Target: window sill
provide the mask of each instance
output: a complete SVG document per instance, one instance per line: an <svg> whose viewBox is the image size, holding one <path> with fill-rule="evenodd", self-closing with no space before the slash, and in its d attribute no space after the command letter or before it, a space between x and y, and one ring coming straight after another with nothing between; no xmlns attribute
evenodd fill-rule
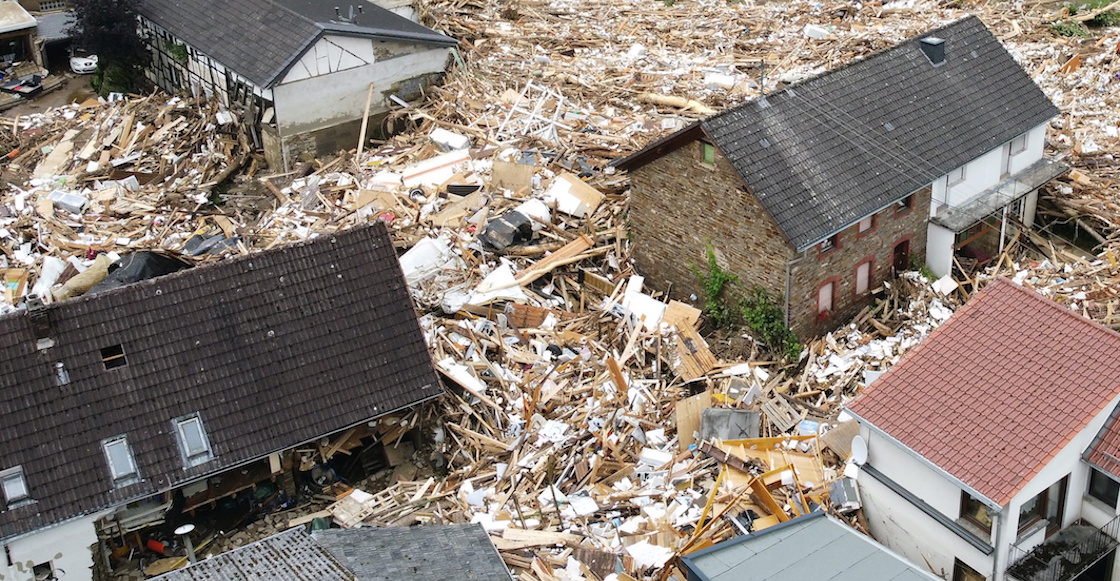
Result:
<svg viewBox="0 0 1120 581"><path fill-rule="evenodd" d="M1017 545L1025 540L1041 531L1044 531L1049 525L1049 521L1045 519L1037 519L1025 528L1019 531L1016 538L1016 545Z"/></svg>
<svg viewBox="0 0 1120 581"><path fill-rule="evenodd" d="M706 171L715 172L719 170L715 164L710 165L700 161L697 161L693 164L697 167Z"/></svg>
<svg viewBox="0 0 1120 581"><path fill-rule="evenodd" d="M1115 515L1117 511L1117 508L1115 504L1111 505L1104 501L1088 494L1083 494L1083 502L1087 503L1096 509L1109 515Z"/></svg>
<svg viewBox="0 0 1120 581"><path fill-rule="evenodd" d="M954 520L961 527L979 539L986 541L990 539L992 535L990 529L986 529L962 516Z"/></svg>

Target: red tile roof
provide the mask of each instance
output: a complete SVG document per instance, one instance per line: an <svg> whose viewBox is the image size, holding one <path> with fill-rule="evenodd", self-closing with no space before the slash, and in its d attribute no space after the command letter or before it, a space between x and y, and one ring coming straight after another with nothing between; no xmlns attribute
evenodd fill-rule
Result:
<svg viewBox="0 0 1120 581"><path fill-rule="evenodd" d="M1102 428L1085 456L1089 462L1119 478L1120 478L1120 421L1116 421L1120 415L1120 405L1113 412L1107 423Z"/></svg>
<svg viewBox="0 0 1120 581"><path fill-rule="evenodd" d="M1117 359L1120 354L1120 335L1006 279L998 279L977 295L869 388L849 409L1002 507L1073 437L1081 431L1120 393Z"/></svg>

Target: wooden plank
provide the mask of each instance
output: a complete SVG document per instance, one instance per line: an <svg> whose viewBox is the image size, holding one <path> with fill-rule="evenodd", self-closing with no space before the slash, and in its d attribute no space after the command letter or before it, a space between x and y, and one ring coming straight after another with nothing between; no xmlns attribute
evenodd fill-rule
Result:
<svg viewBox="0 0 1120 581"><path fill-rule="evenodd" d="M310 523L312 521L317 518L329 518L333 514L328 510L322 510L289 520L288 523L287 528L292 528Z"/></svg>
<svg viewBox="0 0 1120 581"><path fill-rule="evenodd" d="M695 328L699 321L702 311L679 301L671 300L668 305L662 317L662 322L675 327L679 330L687 328Z"/></svg>
<svg viewBox="0 0 1120 581"><path fill-rule="evenodd" d="M717 365L718 361L711 352L706 342L693 327L687 326L678 330L678 335L676 344L675 371L685 382L701 378Z"/></svg>
<svg viewBox="0 0 1120 581"><path fill-rule="evenodd" d="M557 532L508 528L503 531L502 537L504 540L519 543L532 543L527 546L541 546L564 545L574 547L578 547L583 539L581 535Z"/></svg>
<svg viewBox="0 0 1120 581"><path fill-rule="evenodd" d="M518 285L525 285L531 283L555 268L573 262L580 254L594 246L594 240L586 234L582 234L560 249L518 274L516 281Z"/></svg>
<svg viewBox="0 0 1120 581"><path fill-rule="evenodd" d="M683 450L696 442L695 435L699 430L702 409L710 408L712 404L711 391L704 392L681 400L676 403L674 414L678 440Z"/></svg>

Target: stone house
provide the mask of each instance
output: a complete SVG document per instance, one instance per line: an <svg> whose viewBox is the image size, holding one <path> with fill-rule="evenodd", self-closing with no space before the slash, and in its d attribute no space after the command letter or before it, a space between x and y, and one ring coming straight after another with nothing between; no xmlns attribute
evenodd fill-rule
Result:
<svg viewBox="0 0 1120 581"><path fill-rule="evenodd" d="M984 288L845 409L858 420L868 457L857 477L864 513L873 535L890 548L952 581L1108 580L1117 578L1115 552L1120 534L1117 500L1120 489L1120 379L1115 372L1120 350L1119 334L1004 278Z"/></svg>
<svg viewBox="0 0 1120 581"><path fill-rule="evenodd" d="M955 249L977 241L973 231L1008 233L1004 223L1030 224L1034 189L1065 168L1041 157L1045 125L1057 110L977 17L967 17L855 62L747 102L697 122L613 164L630 172L631 184L630 220L637 268L653 286L670 287L678 298L701 293L692 268L705 265L709 247L723 268L739 276L745 285L762 287L783 309L787 324L802 338L823 333L844 322L870 301L870 291L897 272L936 257L935 273L946 274ZM954 218L933 233L930 216ZM994 158L996 173L987 170Z"/></svg>
<svg viewBox="0 0 1120 581"><path fill-rule="evenodd" d="M0 383L6 396L0 409L0 539L7 562L0 562L0 578L16 581L53 578L89 580L115 556L142 549L139 533L267 482L279 489L287 488L302 468L297 446L365 429L372 420L442 394L388 231L381 222L303 242L0 316Z"/></svg>
<svg viewBox="0 0 1120 581"><path fill-rule="evenodd" d="M393 103L417 99L425 87L441 78L455 40L364 0L346 5L300 0L241 0L232 3L218 0L147 0L142 4L140 28L153 57L147 75L154 84L170 92L183 91L216 96L226 107L242 110L252 129L252 135L273 167L286 168L302 156L331 154L356 147L367 101L371 102L370 115L374 129Z"/></svg>

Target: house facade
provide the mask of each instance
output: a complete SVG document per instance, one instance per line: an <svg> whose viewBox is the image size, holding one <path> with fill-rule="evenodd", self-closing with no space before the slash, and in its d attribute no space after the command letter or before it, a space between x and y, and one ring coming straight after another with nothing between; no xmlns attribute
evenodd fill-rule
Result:
<svg viewBox="0 0 1120 581"><path fill-rule="evenodd" d="M303 156L335 153L356 147L367 102L374 129L393 103L417 99L426 87L442 78L454 40L367 1L336 8L331 4L284 0L249 0L232 4L210 0L183 3L170 0L149 0L142 5L140 26L153 58L147 74L153 83L168 91L213 95L229 108L240 109L252 124L252 138L258 141L271 165L286 168Z"/></svg>
<svg viewBox="0 0 1120 581"><path fill-rule="evenodd" d="M676 132L615 163L631 175L630 219L637 267L653 285L671 289L675 296L701 295L694 269L705 265L709 248L723 268L737 275L747 287L763 287L784 310L787 324L802 337L829 331L870 302L870 292L898 271L927 263L927 253L938 258L936 272L973 225L1007 213L1006 206L1024 214L1034 206L1021 208L1028 191L981 215L978 208L1004 199L1005 181L1025 177L1032 163L1040 163L1043 130L1057 110L978 19L968 17L856 62L729 109ZM995 153L1017 146L1007 175L984 172ZM931 235L931 211L937 211L953 234L947 245L940 230ZM957 179L962 166L970 177ZM961 226L967 215L976 219Z"/></svg>
<svg viewBox="0 0 1120 581"><path fill-rule="evenodd" d="M1115 420L1120 402L1120 382L1115 373L1115 360L1120 351L1120 336L1029 290L1003 279L990 284L846 408L858 419L869 456L858 477L863 509L873 535L887 546L950 580L1035 581L1058 579L1106 580L1115 578L1115 552L1120 534L1116 497L1120 487L1120 429Z"/></svg>
<svg viewBox="0 0 1120 581"><path fill-rule="evenodd" d="M365 430L374 419L439 395L440 389L386 227L381 223L233 259L0 317L0 383L8 396L0 410L0 493L0 540L8 560L0 565L2 578L23 581L47 578L86 579L145 547L138 532L148 525L177 526L175 519L267 481L282 488L306 469L306 443Z"/></svg>

